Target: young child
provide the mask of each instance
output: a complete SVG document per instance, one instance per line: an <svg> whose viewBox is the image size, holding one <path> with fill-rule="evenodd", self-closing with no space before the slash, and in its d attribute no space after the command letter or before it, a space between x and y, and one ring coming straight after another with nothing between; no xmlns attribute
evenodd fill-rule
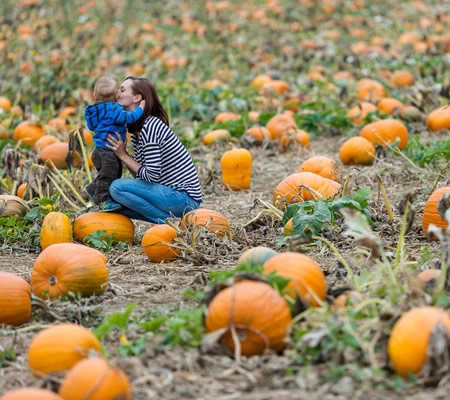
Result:
<svg viewBox="0 0 450 400"><path fill-rule="evenodd" d="M143 111L145 107L145 100L141 101L139 107L132 111L128 112L124 110L122 106L116 103L118 90L116 81L112 77L105 76L98 79L95 84L93 94L95 103L86 107L84 113L88 129L94 132L93 140L96 146L92 155L92 161L98 173L94 181L85 187L85 190L89 196L99 207L99 211L109 212L121 209L121 205L113 201L109 193L109 188L112 181L121 177L122 173L122 164L119 158L115 155L113 151L106 146L108 135L120 135L122 140L126 141L126 125L136 122L143 115Z"/></svg>

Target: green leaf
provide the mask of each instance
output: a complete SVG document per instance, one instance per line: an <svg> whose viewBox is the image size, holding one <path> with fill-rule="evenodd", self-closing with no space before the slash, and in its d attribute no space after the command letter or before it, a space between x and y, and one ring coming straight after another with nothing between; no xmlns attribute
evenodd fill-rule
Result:
<svg viewBox="0 0 450 400"><path fill-rule="evenodd" d="M321 231L324 224L331 221L332 215L327 205L324 201L319 201L315 202L304 202L300 203L299 208L293 219L292 231L293 235L297 235L308 236L315 235ZM313 208L311 210L311 204L313 204Z"/></svg>

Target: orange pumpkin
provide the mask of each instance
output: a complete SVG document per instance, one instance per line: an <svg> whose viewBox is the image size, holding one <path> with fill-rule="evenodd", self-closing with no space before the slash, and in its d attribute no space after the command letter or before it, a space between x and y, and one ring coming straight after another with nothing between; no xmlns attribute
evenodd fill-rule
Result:
<svg viewBox="0 0 450 400"><path fill-rule="evenodd" d="M202 227L206 227L209 232L215 234L219 237L227 236L231 235L231 228L228 219L219 212L207 209L199 208L200 209L193 210L188 213L183 217L181 225L180 226L182 230L189 226L194 225Z"/></svg>
<svg viewBox="0 0 450 400"><path fill-rule="evenodd" d="M2 96L0 96L0 110L1 108L4 112L8 112L10 109L12 104L10 100L6 97Z"/></svg>
<svg viewBox="0 0 450 400"><path fill-rule="evenodd" d="M273 197L273 204L280 209L284 209L285 203L290 204L298 202L321 198L314 192L318 192L323 198L328 199L336 196L341 186L340 184L330 179L324 178L319 175L309 172L300 172L287 177L280 182L275 189ZM313 191L308 190L308 188L312 189Z"/></svg>
<svg viewBox="0 0 450 400"><path fill-rule="evenodd" d="M393 366L396 372L400 375L406 378L409 372L416 374L420 372L426 360L429 341L432 329L440 322L450 333L450 317L447 311L441 308L427 306L429 307L418 307L411 310L401 316L392 329L388 343L388 353Z"/></svg>
<svg viewBox="0 0 450 400"><path fill-rule="evenodd" d="M440 273L441 275L441 270L437 269L435 269L429 268L431 269L427 269L418 274L417 277L418 279L425 283L430 282L430 281L439 279Z"/></svg>
<svg viewBox="0 0 450 400"><path fill-rule="evenodd" d="M362 124L369 113L374 112L377 110L376 106L371 103L367 102L361 102L360 104L354 107L347 113L347 117L351 119L354 124Z"/></svg>
<svg viewBox="0 0 450 400"><path fill-rule="evenodd" d="M53 244L58 243L72 243L72 225L69 217L65 214L61 212L51 212L45 216L42 224L40 234L40 242L42 249L44 249Z"/></svg>
<svg viewBox="0 0 450 400"><path fill-rule="evenodd" d="M299 129L298 128L295 132L295 138L298 143L304 148L309 148L310 146L310 138L307 132L303 130Z"/></svg>
<svg viewBox="0 0 450 400"><path fill-rule="evenodd" d="M43 136L37 140L33 148L35 152L39 153L40 152L46 147L49 145L56 143L60 143L61 141L60 139L54 136L50 135L45 135Z"/></svg>
<svg viewBox="0 0 450 400"><path fill-rule="evenodd" d="M339 168L336 162L328 157L322 156L314 156L304 161L299 168L297 172L311 172L319 175L325 178L330 179L335 181L339 181L341 177L341 173Z"/></svg>
<svg viewBox="0 0 450 400"><path fill-rule="evenodd" d="M296 130L297 128L296 124L294 120L290 115L286 114L280 114L276 115L269 120L266 126L268 130L270 140L274 140L281 136L281 134L289 130Z"/></svg>
<svg viewBox="0 0 450 400"><path fill-rule="evenodd" d="M18 389L15 389L8 392L1 396L0 400L63 400L61 397L52 392L48 390L36 388L22 388Z"/></svg>
<svg viewBox="0 0 450 400"><path fill-rule="evenodd" d="M206 329L208 333L223 329L227 329L222 338L229 349L234 350L235 346L231 331L233 325L235 328L240 345L241 355L250 356L263 353L266 349L281 350L285 345L284 341L291 321L290 309L284 299L266 283L255 281L240 281L218 293L209 305L205 321Z"/></svg>
<svg viewBox="0 0 450 400"><path fill-rule="evenodd" d="M39 124L29 121L24 121L18 125L14 130L13 135L13 140L17 142L20 140L23 144L28 145L33 147L38 139L45 135L43 128Z"/></svg>
<svg viewBox="0 0 450 400"><path fill-rule="evenodd" d="M250 111L248 112L248 116L250 120L250 121L257 122L258 122L259 118L259 112L254 111Z"/></svg>
<svg viewBox="0 0 450 400"><path fill-rule="evenodd" d="M271 77L267 75L262 74L257 76L252 80L251 85L254 89L258 89L265 84L271 81L272 81L272 79Z"/></svg>
<svg viewBox="0 0 450 400"><path fill-rule="evenodd" d="M224 122L232 120L239 120L240 118L241 117L237 114L232 112L220 112L215 118L215 122Z"/></svg>
<svg viewBox="0 0 450 400"><path fill-rule="evenodd" d="M76 240L81 241L90 234L99 230L105 230L107 235L114 235L114 239L118 241L125 241L131 243L133 242L135 229L132 220L124 215L116 213L91 212L89 213L83 214L76 218L73 224L73 235Z"/></svg>
<svg viewBox="0 0 450 400"><path fill-rule="evenodd" d="M38 296L44 298L55 298L68 295L70 292L75 294L79 293L83 296L99 295L104 293L108 279L108 269L106 265L106 258L100 251L83 245L71 243L58 243L49 246L39 255L34 264L31 279L33 293Z"/></svg>
<svg viewBox="0 0 450 400"><path fill-rule="evenodd" d="M19 185L17 189L17 196L23 199L25 195L25 192L28 186L28 184L27 183L23 183Z"/></svg>
<svg viewBox="0 0 450 400"><path fill-rule="evenodd" d="M76 324L64 323L65 324L54 325L39 332L32 340L28 350L28 361L29 367L34 375L41 377L51 373L64 371L71 368L80 361L88 357L93 352L100 354L102 353L101 345L95 335L85 328Z"/></svg>
<svg viewBox="0 0 450 400"><path fill-rule="evenodd" d="M9 138L9 132L8 132L7 128L2 125L0 125L0 140L8 140Z"/></svg>
<svg viewBox="0 0 450 400"><path fill-rule="evenodd" d="M331 306L331 309L337 311L341 311L341 312L346 310L346 306L349 305L355 306L363 300L363 296L358 292L354 291L348 291L341 294L337 297L336 297Z"/></svg>
<svg viewBox="0 0 450 400"><path fill-rule="evenodd" d="M40 155L40 160L45 163L53 162L56 168L61 169L67 169L68 167L66 160L67 156L69 152L69 147L68 143L62 142L57 142L46 146L41 150ZM77 168L81 165L81 155L77 152L73 152L73 166Z"/></svg>
<svg viewBox="0 0 450 400"><path fill-rule="evenodd" d="M267 128L259 126L258 127L257 125L250 128L246 131L244 135L247 135L252 137L256 143L261 143L265 140L269 138L269 133L267 129Z"/></svg>
<svg viewBox="0 0 450 400"><path fill-rule="evenodd" d="M218 129L209 132L202 138L202 142L206 145L209 145L218 142L227 141L231 139L231 136L228 130L224 129Z"/></svg>
<svg viewBox="0 0 450 400"><path fill-rule="evenodd" d="M208 80L204 82L203 87L204 88L208 90L212 90L218 87L224 86L224 83L221 81L217 79L211 79L213 80Z"/></svg>
<svg viewBox="0 0 450 400"><path fill-rule="evenodd" d="M46 131L48 131L55 130L59 132L63 132L69 130L69 127L66 122L66 119L57 117L58 118L53 118L50 120L48 122L44 127Z"/></svg>
<svg viewBox="0 0 450 400"><path fill-rule="evenodd" d="M222 182L227 189L238 191L242 189L246 189L250 188L252 167L252 157L250 152L245 149L233 149L224 153L221 158L221 162Z"/></svg>
<svg viewBox="0 0 450 400"><path fill-rule="evenodd" d="M414 82L414 76L411 72L403 70L399 70L394 72L391 77L391 83L398 87L400 87L411 86Z"/></svg>
<svg viewBox="0 0 450 400"><path fill-rule="evenodd" d="M76 108L74 107L70 107L64 107L60 112L58 115L59 118L66 119L70 116L72 115L76 115Z"/></svg>
<svg viewBox="0 0 450 400"><path fill-rule="evenodd" d="M382 84L377 81L370 79L360 80L357 87L358 89L358 98L363 101L381 99L379 98L385 97L385 90Z"/></svg>
<svg viewBox="0 0 450 400"><path fill-rule="evenodd" d="M304 303L314 306L319 306L321 302L325 300L327 289L324 273L318 264L310 257L300 253L290 252L286 252L277 255L269 259L264 265L264 274L267 275L273 272L280 276L291 280L283 291L293 299L297 294Z"/></svg>
<svg viewBox="0 0 450 400"><path fill-rule="evenodd" d="M403 123L394 119L385 119L368 124L361 130L360 135L371 142L385 147L390 144L394 143L399 138L399 148L402 149L408 144L408 133L407 129Z"/></svg>
<svg viewBox="0 0 450 400"><path fill-rule="evenodd" d="M63 400L106 400L110 399L131 400L131 388L128 379L122 370L111 367L106 360L99 358L84 359L78 363L68 372L61 385L59 390L59 394Z"/></svg>
<svg viewBox="0 0 450 400"><path fill-rule="evenodd" d="M173 241L177 236L176 230L170 226L165 224L156 225L148 229L143 236L141 244L145 253L152 262L171 261L177 258L178 254L180 253L180 249L172 246Z"/></svg>
<svg viewBox="0 0 450 400"><path fill-rule="evenodd" d="M400 101L394 98L384 98L377 104L377 108L383 112L387 114L392 115L395 111L400 112L403 110L404 106Z"/></svg>
<svg viewBox="0 0 450 400"><path fill-rule="evenodd" d="M251 248L242 253L237 262L237 266L239 267L244 265L248 265L250 267L255 267L263 264L278 253L274 250L263 246L259 246L257 247Z"/></svg>
<svg viewBox="0 0 450 400"><path fill-rule="evenodd" d="M424 211L422 219L422 224L423 232L427 237L428 233L428 228L431 223L437 227L444 228L448 227L448 222L442 219L437 208L439 201L444 194L447 193L450 195L450 186L444 187L438 189L433 192L426 202L424 207ZM437 240L437 239L433 234L433 240Z"/></svg>
<svg viewBox="0 0 450 400"><path fill-rule="evenodd" d="M281 95L288 91L290 88L289 84L286 81L282 80L271 80L260 87L260 92L264 95L270 95L275 93L276 94Z"/></svg>
<svg viewBox="0 0 450 400"><path fill-rule="evenodd" d="M26 323L30 319L32 310L31 305L31 289L29 284L22 278L13 274L5 272L0 272L0 324L15 325L20 325Z"/></svg>
<svg viewBox="0 0 450 400"><path fill-rule="evenodd" d="M345 141L342 145L340 149L339 155L340 159L344 165L365 165L370 164L373 162L376 153L375 148L371 142L366 139L362 137L354 137Z"/></svg>
<svg viewBox="0 0 450 400"><path fill-rule="evenodd" d="M445 129L450 129L450 106L447 105L439 108L431 112L427 118L426 123L429 130L435 131L439 131Z"/></svg>

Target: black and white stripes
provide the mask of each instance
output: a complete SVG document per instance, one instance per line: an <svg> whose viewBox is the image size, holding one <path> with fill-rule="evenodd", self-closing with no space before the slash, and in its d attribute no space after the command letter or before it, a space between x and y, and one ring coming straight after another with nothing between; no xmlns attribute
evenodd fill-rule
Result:
<svg viewBox="0 0 450 400"><path fill-rule="evenodd" d="M186 192L192 199L201 202L202 200L201 188L196 170L192 160L186 149L171 129L166 124L156 117L150 116L145 123L139 134L138 139L135 134L131 135L134 152L134 159L141 165L135 177L149 182L161 184L177 190Z"/></svg>

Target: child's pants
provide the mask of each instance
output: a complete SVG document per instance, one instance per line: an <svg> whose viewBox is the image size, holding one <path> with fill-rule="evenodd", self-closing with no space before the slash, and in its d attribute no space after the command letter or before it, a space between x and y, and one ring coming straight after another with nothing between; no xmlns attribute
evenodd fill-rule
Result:
<svg viewBox="0 0 450 400"><path fill-rule="evenodd" d="M97 178L85 188L88 192L93 194L95 203L99 204L111 198L109 191L109 187L114 180L120 178L122 174L122 161L116 156L112 150L96 147L92 154L92 161L98 173Z"/></svg>

